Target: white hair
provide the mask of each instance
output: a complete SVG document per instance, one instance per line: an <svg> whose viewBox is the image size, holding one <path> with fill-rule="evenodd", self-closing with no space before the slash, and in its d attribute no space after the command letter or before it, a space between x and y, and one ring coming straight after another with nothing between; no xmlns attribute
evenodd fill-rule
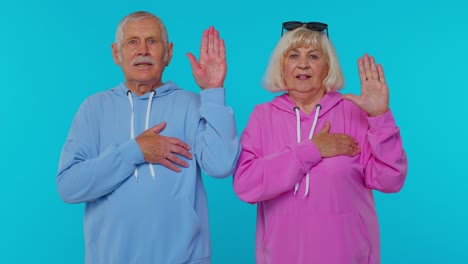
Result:
<svg viewBox="0 0 468 264"><path fill-rule="evenodd" d="M118 54L119 60L122 61L121 48L123 44L124 33L123 30L127 23L139 21L145 19L153 19L158 22L159 26L160 26L161 36L162 37L165 49L165 59L167 59L168 53L167 55L168 39L168 34L165 26L161 19L153 14L145 11L138 11L130 14L123 18L119 23L116 32L115 39L115 43L117 47Z"/></svg>

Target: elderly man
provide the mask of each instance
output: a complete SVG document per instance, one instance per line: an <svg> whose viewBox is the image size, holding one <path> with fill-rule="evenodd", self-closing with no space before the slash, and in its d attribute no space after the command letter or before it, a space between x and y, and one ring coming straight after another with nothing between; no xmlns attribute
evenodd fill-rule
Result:
<svg viewBox="0 0 468 264"><path fill-rule="evenodd" d="M169 42L165 26L159 18L148 12L135 12L124 18L118 26L115 41L112 45L112 53L115 63L121 66L126 81L116 87L89 97L81 105L74 119L67 139L63 147L57 178L58 192L66 203L86 203L84 221L86 263L211 263L207 202L201 176L201 169L209 176L223 178L232 174L240 149L232 110L225 103L223 84L226 74L225 46L217 31L212 26L203 33L199 61L191 54L187 54L196 82L202 90L199 95L181 89L171 82L162 82L162 73L171 60L173 44Z"/></svg>

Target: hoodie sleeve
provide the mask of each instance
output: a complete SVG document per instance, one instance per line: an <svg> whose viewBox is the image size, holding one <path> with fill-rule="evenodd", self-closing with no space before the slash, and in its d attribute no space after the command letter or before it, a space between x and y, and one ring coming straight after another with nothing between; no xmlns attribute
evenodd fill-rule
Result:
<svg viewBox="0 0 468 264"><path fill-rule="evenodd" d="M62 150L56 180L59 194L64 201L68 203L76 203L92 201L101 197L109 193L115 189L127 178L132 174L136 165L144 162L143 156L135 140L130 140L121 144L113 144L107 147L104 151L100 152L99 141L99 121L96 113L92 111L92 105L88 98L82 105L78 111L72 123L70 131Z"/></svg>
<svg viewBox="0 0 468 264"><path fill-rule="evenodd" d="M234 176L233 183L234 189L239 198L245 202L256 203L271 199L287 191L292 191L295 185L307 172L313 166L320 162L322 158L316 146L309 140L304 141L296 144L286 145L279 151L274 153L264 154L264 148L262 140L264 133L274 133L274 131L263 131L262 120L258 107L256 107L250 118L241 138L242 149Z"/></svg>
<svg viewBox="0 0 468 264"><path fill-rule="evenodd" d="M201 91L200 96L200 119L196 133L195 146L195 153L198 164L207 175L217 178L224 178L229 176L233 173L240 151L240 147L233 112L231 108L225 105L225 92L224 88L214 88Z"/></svg>
<svg viewBox="0 0 468 264"><path fill-rule="evenodd" d="M365 183L367 187L381 191L386 193L397 192L402 188L406 177L407 169L407 158L402 145L402 141L400 136L399 129L396 125L391 110L379 117L367 117L369 125L369 129L367 133L367 139L364 148L363 160L365 168Z"/></svg>

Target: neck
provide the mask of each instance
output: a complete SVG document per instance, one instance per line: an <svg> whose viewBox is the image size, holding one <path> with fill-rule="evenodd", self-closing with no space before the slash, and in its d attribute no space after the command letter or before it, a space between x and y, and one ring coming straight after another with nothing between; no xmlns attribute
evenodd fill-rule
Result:
<svg viewBox="0 0 468 264"><path fill-rule="evenodd" d="M161 82L157 83L147 83L135 82L127 81L126 84L129 90L130 90L135 94L138 96L142 96L144 94L153 90L162 85L162 83Z"/></svg>
<svg viewBox="0 0 468 264"><path fill-rule="evenodd" d="M301 93L293 92L288 93L289 98L294 102L297 107L301 110L307 114L310 114L325 94L323 90L318 91L305 93Z"/></svg>

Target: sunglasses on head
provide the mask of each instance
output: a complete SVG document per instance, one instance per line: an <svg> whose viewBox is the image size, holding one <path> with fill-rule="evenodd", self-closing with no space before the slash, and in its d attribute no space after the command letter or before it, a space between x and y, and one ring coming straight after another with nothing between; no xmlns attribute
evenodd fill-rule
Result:
<svg viewBox="0 0 468 264"><path fill-rule="evenodd" d="M324 23L318 22L309 22L291 21L287 21L289 22L284 22L282 25L282 31L281 35L283 35L284 31L284 30L289 31L296 29L300 27L304 27L310 30L315 31L321 31L319 32L326 31L327 37L328 37L328 25Z"/></svg>

